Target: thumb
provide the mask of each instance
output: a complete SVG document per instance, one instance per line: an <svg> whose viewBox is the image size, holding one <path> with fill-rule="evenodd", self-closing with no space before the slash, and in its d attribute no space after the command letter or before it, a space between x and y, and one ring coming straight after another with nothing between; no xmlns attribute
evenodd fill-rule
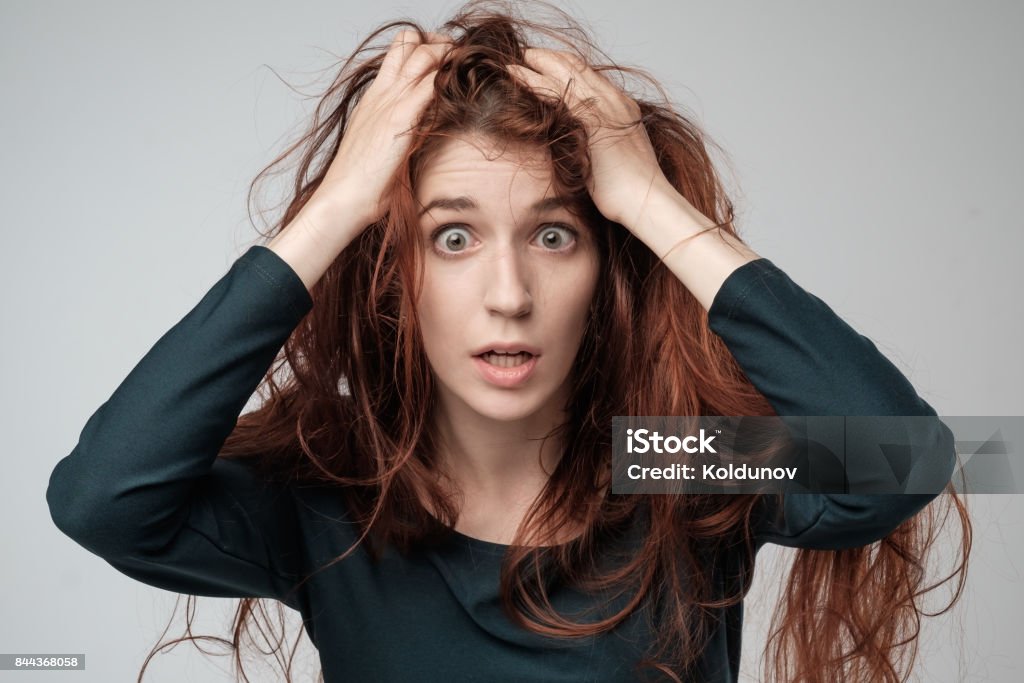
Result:
<svg viewBox="0 0 1024 683"><path fill-rule="evenodd" d="M439 70L435 69L424 74L420 81L409 91L409 97L418 105L425 104L431 97L434 91L435 78Z"/></svg>

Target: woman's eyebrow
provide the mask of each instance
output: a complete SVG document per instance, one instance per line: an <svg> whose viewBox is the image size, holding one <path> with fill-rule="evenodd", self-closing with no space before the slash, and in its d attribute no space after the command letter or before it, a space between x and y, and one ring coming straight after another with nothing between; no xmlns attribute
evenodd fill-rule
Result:
<svg viewBox="0 0 1024 683"><path fill-rule="evenodd" d="M471 197L463 195L454 198L440 197L431 201L419 212L420 218L427 212L434 208L439 208L457 211L477 209L478 205ZM568 200L556 196L542 199L534 203L529 209L534 213L540 213L561 208L568 206Z"/></svg>

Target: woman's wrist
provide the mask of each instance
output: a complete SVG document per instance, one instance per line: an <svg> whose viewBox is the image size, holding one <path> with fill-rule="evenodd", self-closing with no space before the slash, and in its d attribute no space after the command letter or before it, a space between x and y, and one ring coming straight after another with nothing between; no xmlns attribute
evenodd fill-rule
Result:
<svg viewBox="0 0 1024 683"><path fill-rule="evenodd" d="M326 246L333 247L341 244L338 253L359 235L373 220L367 216L366 209L356 202L338 198L323 198L314 194L302 208L296 218L301 218L308 228L319 234Z"/></svg>
<svg viewBox="0 0 1024 683"><path fill-rule="evenodd" d="M345 248L365 229L366 221L359 213L336 203L311 199L299 212L266 246L288 263L310 291L323 274Z"/></svg>
<svg viewBox="0 0 1024 683"><path fill-rule="evenodd" d="M761 256L727 232L716 227L716 223L701 213L684 197L669 185L651 193L649 205L636 226L627 226L629 230L648 246L685 285L706 310L710 309L715 296L727 277L737 268Z"/></svg>

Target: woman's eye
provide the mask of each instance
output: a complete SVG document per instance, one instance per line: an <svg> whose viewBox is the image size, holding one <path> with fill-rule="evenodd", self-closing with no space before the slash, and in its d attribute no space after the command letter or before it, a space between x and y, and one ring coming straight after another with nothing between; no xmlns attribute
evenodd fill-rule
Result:
<svg viewBox="0 0 1024 683"><path fill-rule="evenodd" d="M437 252L442 256L451 257L468 248L471 241L471 236L467 229L459 226L447 225L439 228L433 233L431 239ZM536 238L542 246L552 251L564 251L574 243L577 238L577 232L571 227L560 225L550 225L543 228Z"/></svg>
<svg viewBox="0 0 1024 683"><path fill-rule="evenodd" d="M539 236L540 241L544 246L557 250L564 248L567 244L571 244L577 235L573 229L563 226L548 226L542 230Z"/></svg>
<svg viewBox="0 0 1024 683"><path fill-rule="evenodd" d="M469 234L465 229L456 227L446 227L439 231L435 237L435 243L439 242L442 246L442 251L451 251L458 252L465 248L469 242Z"/></svg>

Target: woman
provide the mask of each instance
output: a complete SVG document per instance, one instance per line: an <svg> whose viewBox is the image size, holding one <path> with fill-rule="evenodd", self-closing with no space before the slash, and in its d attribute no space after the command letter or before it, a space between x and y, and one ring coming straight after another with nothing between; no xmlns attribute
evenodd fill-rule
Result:
<svg viewBox="0 0 1024 683"><path fill-rule="evenodd" d="M250 247L189 314L161 338L87 424L74 451L56 466L46 495L59 528L130 577L187 594L242 598L231 645L235 651L258 598L272 598L298 611L320 654L324 680L738 680L743 597L750 587L756 551L766 542L798 548L765 661L772 680L897 680L912 664L936 504L955 506L964 532L960 585L964 579L971 527L957 495L837 495L614 495L609 491L611 422L614 415L936 415L874 345L740 239L699 130L666 104L631 98L565 33L515 17L512 8L472 2L434 34L407 22L387 23L362 43L402 25L386 54L354 66L351 58L323 99L310 134L288 152L303 151L292 200L268 244ZM938 434L923 454L952 469L953 446ZM526 28L563 40L568 50L530 48ZM261 408L238 417L256 388L266 389Z"/></svg>

